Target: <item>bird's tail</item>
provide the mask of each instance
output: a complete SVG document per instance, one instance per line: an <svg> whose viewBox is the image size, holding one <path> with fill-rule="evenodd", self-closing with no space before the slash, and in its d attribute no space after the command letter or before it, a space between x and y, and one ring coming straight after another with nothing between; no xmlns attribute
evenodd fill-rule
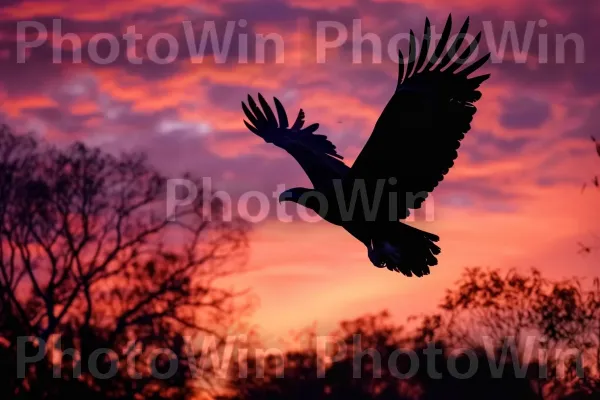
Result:
<svg viewBox="0 0 600 400"><path fill-rule="evenodd" d="M374 265L381 267L385 267L390 270L399 272L409 277L414 275L419 277L430 274L430 267L437 265L438 261L436 257L440 252L440 247L434 243L440 241L437 235L424 231L402 223L394 223L381 238L374 239L372 245L372 250L368 253Z"/></svg>

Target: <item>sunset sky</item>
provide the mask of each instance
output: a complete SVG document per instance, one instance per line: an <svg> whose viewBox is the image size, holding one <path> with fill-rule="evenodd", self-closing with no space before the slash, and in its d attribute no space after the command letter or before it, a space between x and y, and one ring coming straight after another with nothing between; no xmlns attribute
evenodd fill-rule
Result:
<svg viewBox="0 0 600 400"><path fill-rule="evenodd" d="M597 41L600 36L600 2L593 0L501 0L223 0L106 0L99 2L56 0L0 0L0 120L20 131L33 131L60 145L79 140L116 152L123 150L147 151L152 163L173 178L188 170L211 179L213 190L227 190L234 198L249 190L261 191L271 197L271 217L253 227L249 263L255 270L232 282L239 287L250 287L261 302L249 321L259 325L266 340L286 336L289 331L313 324L326 333L341 319L387 308L401 322L410 314L431 310L466 266L538 268L550 277L596 276L598 256L578 254L578 241L600 246L599 211L600 192L589 187L582 194L581 185L600 170L600 161L594 154L590 135L600 136L600 58ZM371 266L364 246L342 229L321 222L277 221L273 193L285 188L310 184L297 164L286 152L263 142L244 127L240 103L248 93L281 98L291 120L302 106L308 123L317 122L351 165L396 86L397 65L387 50L394 36L413 29L420 39L426 16L439 34L451 11L456 33L467 16L471 17L470 34L483 30L482 48L492 51L492 61L482 69L493 75L482 87L483 96L454 168L434 193L430 217L417 216L414 225L441 236L439 263L426 278L410 278ZM210 30L213 21L219 44L231 32L231 48L221 56L207 44L202 58L195 54L204 30ZM267 43L264 64L255 50L257 34L282 38L283 50ZM362 46L355 41L362 35L377 36L382 44L381 62L372 59L373 47L366 39ZM139 63L132 63L134 48L127 49L123 36L132 25L140 36L135 53ZM81 62L74 62L72 44L58 42L60 34L81 40ZM114 61L102 65L96 61L110 57L107 36L120 38ZM326 61L320 63L318 49L341 34L342 45L325 51ZM34 41L42 27L49 39L35 48L23 50L24 43ZM516 41L501 49L502 33L508 37L512 26ZM167 36L174 38L179 48L170 60ZM528 51L516 55L512 44L529 45ZM165 63L147 51L149 42L157 45L157 54ZM96 55L88 43L102 37ZM317 34L324 25L332 26L326 36ZM31 27L24 33L18 30L27 24ZM398 46L408 49L406 38Z"/></svg>

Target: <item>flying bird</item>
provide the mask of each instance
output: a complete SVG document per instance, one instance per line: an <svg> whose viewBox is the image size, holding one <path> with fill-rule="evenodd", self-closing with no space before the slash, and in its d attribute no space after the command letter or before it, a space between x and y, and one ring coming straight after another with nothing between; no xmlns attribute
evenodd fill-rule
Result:
<svg viewBox="0 0 600 400"><path fill-rule="evenodd" d="M481 98L481 92L476 89L491 75L469 76L488 61L490 53L469 64L465 63L477 48L481 38L481 32L459 53L470 24L467 18L452 44L448 47L452 24L450 14L437 46L432 45L430 21L426 19L424 33L419 52L417 49L417 39L411 29L409 39L409 56L406 60L399 49L399 65L397 83L394 92L375 125L370 137L351 167L347 166L331 141L325 135L315 134L320 125L315 123L305 127L305 112L301 109L291 127L283 104L274 97L275 112L259 92L258 103L248 94L247 105L242 100L242 108L248 120L243 120L247 128L267 142L285 150L298 162L312 183L313 188L296 187L284 191L279 197L279 201L291 201L313 210L325 220L342 227L366 246L368 257L374 266L402 273L407 276L423 276L430 273L430 267L437 265L440 248L437 244L439 236L400 222L409 216L411 211L420 208L426 198L443 179L453 165L461 141L468 130L477 108L472 104Z"/></svg>

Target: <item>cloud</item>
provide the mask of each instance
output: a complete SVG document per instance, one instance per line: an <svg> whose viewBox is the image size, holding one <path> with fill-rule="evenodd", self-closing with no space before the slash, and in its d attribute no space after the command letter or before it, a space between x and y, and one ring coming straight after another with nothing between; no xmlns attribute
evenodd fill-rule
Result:
<svg viewBox="0 0 600 400"><path fill-rule="evenodd" d="M85 21L99 21L132 15L144 15L150 10L169 8L184 8L193 13L204 13L219 14L219 8L216 4L200 3L190 0L178 0L170 1L167 8L164 2L157 0L141 0L126 2L115 0L106 0L101 8L92 3L82 2L72 2L68 0L50 0L48 1L15 1L4 7L0 13L0 17L4 19L29 19L43 17L62 17Z"/></svg>
<svg viewBox="0 0 600 400"><path fill-rule="evenodd" d="M544 101L526 97L516 97L508 99L502 99L503 112L500 117L500 122L505 128L512 129L531 129L539 127L549 119L551 110L549 104Z"/></svg>

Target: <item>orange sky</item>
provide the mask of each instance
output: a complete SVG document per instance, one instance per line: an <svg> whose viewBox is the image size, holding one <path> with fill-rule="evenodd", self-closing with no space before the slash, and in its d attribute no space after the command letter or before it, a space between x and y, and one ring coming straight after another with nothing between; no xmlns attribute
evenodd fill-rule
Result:
<svg viewBox="0 0 600 400"><path fill-rule="evenodd" d="M309 184L299 167L286 153L261 141L243 127L240 103L248 92L280 97L291 116L302 106L310 123L318 122L349 164L357 156L395 85L396 65L384 54L382 63L371 63L369 43L363 46L363 63L352 63L352 20L361 19L363 33L377 33L384 44L391 36L413 29L420 35L426 15L439 33L449 12L453 13L456 31L466 15L472 16L471 33L490 26L482 45L496 47L504 28L514 22L520 42L524 40L527 21L548 23L533 32L526 63L516 63L510 44L499 62L484 67L493 77L484 84L472 128L463 143L455 166L433 195L433 221L414 221L416 225L441 236L440 264L425 279L408 278L371 266L364 246L341 229L322 223L295 222L288 225L273 218L256 225L252 235L249 263L257 269L233 283L252 288L261 305L252 318L268 341L315 322L326 333L341 319L387 308L400 320L413 313L430 310L466 266L538 268L549 276L595 275L595 258L578 254L578 241L595 242L600 192L589 190L581 194L581 185L600 168L588 135L600 135L600 58L594 52L594 38L600 37L600 6L592 0L569 2L550 0L493 2L488 0L417 1L409 0L228 0L201 7L198 1L108 0L101 7L90 2L59 0L29 1L9 0L0 11L0 119L22 130L34 130L57 144L80 140L112 150L133 149L147 151L154 163L174 177L184 169L213 178L213 186L237 193L256 189L271 195L280 183L290 187ZM192 63L181 22L189 20L200 33L207 21L214 21L221 37L229 20L238 25L243 18L248 25L235 33L233 50L222 64L207 50L202 62ZM33 37L16 34L19 21L38 21L52 37L53 18L62 21L62 34L75 33L82 39L83 63L72 63L71 46L49 42L29 50L25 64L17 64L17 43ZM123 45L115 62L99 66L88 55L90 37L100 33L121 36L132 24L144 37L137 47L143 64L128 63ZM254 34L278 34L286 46L280 64L267 54L267 64L256 63L251 50L249 63L239 63L239 32L247 34L252 47ZM316 63L316 23L326 21L344 25L349 37L344 46L327 52L327 63ZM152 62L143 51L149 39L159 33L170 33L179 42L180 51L174 62L162 65ZM558 62L557 34L581 36L585 61L578 64L572 42L568 44L564 62ZM549 61L540 64L541 40L547 40ZM52 63L56 49L63 51L63 63Z"/></svg>

